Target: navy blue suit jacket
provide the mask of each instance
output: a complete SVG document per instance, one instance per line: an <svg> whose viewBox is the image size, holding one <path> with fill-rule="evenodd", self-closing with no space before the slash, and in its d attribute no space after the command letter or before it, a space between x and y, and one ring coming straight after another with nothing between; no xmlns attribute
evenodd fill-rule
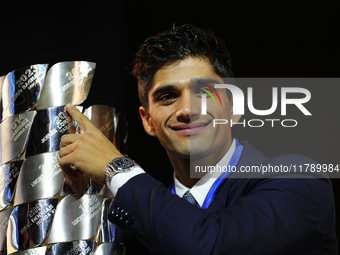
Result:
<svg viewBox="0 0 340 255"><path fill-rule="evenodd" d="M187 254L286 254L337 254L337 248L335 232L335 220L333 190L329 179L309 174L309 178L285 178L293 176L284 175L280 178L280 173L273 174L266 176L256 173L232 173L226 181L208 209L201 209L174 195L167 188L147 174L141 174L131 179L118 190L116 197L111 207L110 220L125 231L138 239L154 254L169 254L174 255ZM312 159L298 155L289 155L270 158L265 156L248 143L244 143L244 149L237 168L243 166L266 165L296 165L316 163ZM135 250L141 251L135 243Z"/></svg>

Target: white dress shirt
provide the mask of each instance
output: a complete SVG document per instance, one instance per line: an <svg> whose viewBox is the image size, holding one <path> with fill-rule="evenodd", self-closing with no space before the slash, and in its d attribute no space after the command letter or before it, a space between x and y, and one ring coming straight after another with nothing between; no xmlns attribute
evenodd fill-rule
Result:
<svg viewBox="0 0 340 255"><path fill-rule="evenodd" d="M215 172L211 174L207 173L190 189L182 184L177 178L174 172L174 181L176 194L181 197L189 190L200 206L202 207L202 206L207 195L209 191L216 179L217 178L224 172L221 171L215 171ZM234 152L236 147L236 143L234 139L232 143L232 144L227 152L222 158L215 166L217 165L222 166L228 166L230 160Z"/></svg>
<svg viewBox="0 0 340 255"><path fill-rule="evenodd" d="M181 197L189 190L196 200L201 207L210 189L215 181L223 172L216 171L211 174L207 173L190 189L183 185L176 177L174 172L174 181L176 194ZM146 173L141 167L137 167L130 171L123 174L117 174L112 178L110 187L109 188L115 196L117 192L120 187L121 187L131 178L139 174ZM233 140L232 144L226 154L222 158L216 165L223 166L227 166L235 150L236 144L235 140Z"/></svg>

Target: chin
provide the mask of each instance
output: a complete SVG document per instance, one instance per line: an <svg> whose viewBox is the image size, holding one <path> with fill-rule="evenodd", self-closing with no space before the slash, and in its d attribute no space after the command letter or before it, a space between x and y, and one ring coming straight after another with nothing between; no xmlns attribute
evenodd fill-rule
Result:
<svg viewBox="0 0 340 255"><path fill-rule="evenodd" d="M199 159L209 154L210 153L212 152L209 149L208 152L205 148L199 147L191 147L190 152L190 158L193 159L197 159L195 158Z"/></svg>

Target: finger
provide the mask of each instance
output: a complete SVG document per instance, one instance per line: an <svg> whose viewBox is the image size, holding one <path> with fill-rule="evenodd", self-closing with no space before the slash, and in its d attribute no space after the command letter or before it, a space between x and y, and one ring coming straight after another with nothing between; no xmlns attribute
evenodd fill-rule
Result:
<svg viewBox="0 0 340 255"><path fill-rule="evenodd" d="M78 127L76 122L74 121L76 120L73 120L71 115L67 112L66 107L65 108L65 112L67 116L68 124L68 129L70 134L76 134L77 132L77 127Z"/></svg>
<svg viewBox="0 0 340 255"><path fill-rule="evenodd" d="M70 148L72 146L69 146L64 149L59 151L59 157L60 155L59 164L64 173L68 176L75 180L77 180L80 174L81 176L82 174L82 172L74 165L73 160L74 159L73 155L68 155L72 152Z"/></svg>
<svg viewBox="0 0 340 255"><path fill-rule="evenodd" d="M68 135L64 135L61 137L60 148L63 148L69 145L74 143L80 139L81 137L81 135L79 134L66 134Z"/></svg>
<svg viewBox="0 0 340 255"><path fill-rule="evenodd" d="M77 126L75 121L73 120L68 123L69 132L70 134L74 134L78 133L77 130Z"/></svg>
<svg viewBox="0 0 340 255"><path fill-rule="evenodd" d="M94 128L95 127L89 119L83 114L74 106L70 104L69 103L66 107L67 112L78 124L80 128L83 132L86 132Z"/></svg>
<svg viewBox="0 0 340 255"><path fill-rule="evenodd" d="M66 156L70 154L74 151L75 147L73 144L69 144L69 145L61 147L61 149L59 151L59 156L60 158L64 158ZM74 163L72 162L66 162L72 164ZM71 157L70 159L72 159Z"/></svg>
<svg viewBox="0 0 340 255"><path fill-rule="evenodd" d="M76 171L71 168L70 165L63 165L62 167L62 162L61 164L59 160L59 163L63 171L67 177L71 179L76 180L79 178L79 170L76 170Z"/></svg>

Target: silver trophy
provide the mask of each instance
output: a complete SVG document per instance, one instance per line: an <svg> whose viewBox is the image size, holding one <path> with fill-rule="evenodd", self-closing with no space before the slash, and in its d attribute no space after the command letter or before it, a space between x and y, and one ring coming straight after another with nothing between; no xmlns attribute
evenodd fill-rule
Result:
<svg viewBox="0 0 340 255"><path fill-rule="evenodd" d="M0 77L0 144L1 148L0 165L0 254L103 254L125 254L124 234L109 221L107 215L113 196L109 189L103 185L97 183L82 174L75 186L69 187L65 182L65 176L59 165L60 140L63 135L69 133L69 128L79 131L77 125L68 115L65 110L65 105L71 103L81 109L80 105L88 96L95 69L95 63L80 61L57 63L47 71L47 65L33 65L13 71L6 75ZM126 123L122 114L117 114L114 108L102 105L95 105L85 109L84 114L122 151L126 145Z"/></svg>

